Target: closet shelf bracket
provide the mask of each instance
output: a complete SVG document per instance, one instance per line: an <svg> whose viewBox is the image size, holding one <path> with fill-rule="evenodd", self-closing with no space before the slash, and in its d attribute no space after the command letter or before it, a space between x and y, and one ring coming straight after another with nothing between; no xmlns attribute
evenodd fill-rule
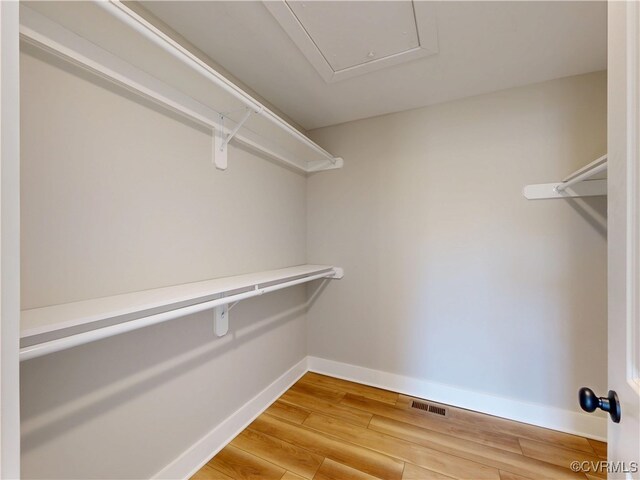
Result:
<svg viewBox="0 0 640 480"><path fill-rule="evenodd" d="M221 305L214 308L214 321L213 325L215 336L222 337L228 333L229 323L228 315L230 306L226 303L225 305Z"/></svg>
<svg viewBox="0 0 640 480"><path fill-rule="evenodd" d="M229 325L229 311L234 307L242 300L274 291L320 279L342 279L344 275L344 269L337 267L333 267L331 271L309 276L294 280L262 288L258 285L254 285L252 289L246 292L219 299L215 302L219 303L213 308L214 316L213 328L215 336L222 337L228 333Z"/></svg>
<svg viewBox="0 0 640 480"><path fill-rule="evenodd" d="M247 107L244 115L237 123L235 127L226 135L225 122L225 114L220 114L219 117L218 126L214 132L214 144L213 161L216 167L221 170L226 170L228 164L227 159L228 144L235 136L252 114L260 114L263 110L264 106L260 106L257 110Z"/></svg>

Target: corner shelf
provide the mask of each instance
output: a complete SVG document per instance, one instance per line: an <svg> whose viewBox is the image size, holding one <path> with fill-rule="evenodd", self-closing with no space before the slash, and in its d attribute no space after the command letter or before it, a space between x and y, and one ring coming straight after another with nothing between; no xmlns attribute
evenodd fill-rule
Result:
<svg viewBox="0 0 640 480"><path fill-rule="evenodd" d="M70 303L25 310L21 311L21 361L158 323L206 310L213 309L266 293L319 279L338 279L343 277L342 269L324 265L300 265L287 268L203 281ZM219 333L220 337L226 333L225 328Z"/></svg>
<svg viewBox="0 0 640 480"><path fill-rule="evenodd" d="M343 167L343 161L323 149L294 127L224 77L206 63L123 4L117 1L89 1L85 2L38 2L20 5L20 34L22 40L89 71L210 129L212 133L212 160L218 169L227 169L227 146L230 141L235 140L268 157L302 172L309 173Z"/></svg>

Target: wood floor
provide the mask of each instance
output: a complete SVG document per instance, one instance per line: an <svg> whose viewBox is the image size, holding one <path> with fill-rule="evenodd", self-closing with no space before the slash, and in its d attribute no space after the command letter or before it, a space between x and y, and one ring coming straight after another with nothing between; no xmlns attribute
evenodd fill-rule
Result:
<svg viewBox="0 0 640 480"><path fill-rule="evenodd" d="M412 408L412 398L395 393L312 373L308 373L193 476L194 480L264 479L283 480L377 480L486 479L505 480L536 479L606 478L605 474L589 476L571 471L569 466L572 461L598 461L606 459L606 443L447 406L446 417Z"/></svg>

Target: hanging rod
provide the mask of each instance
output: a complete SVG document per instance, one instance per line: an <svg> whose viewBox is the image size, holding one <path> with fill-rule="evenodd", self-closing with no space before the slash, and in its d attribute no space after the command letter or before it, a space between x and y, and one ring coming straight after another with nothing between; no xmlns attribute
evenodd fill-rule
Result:
<svg viewBox="0 0 640 480"><path fill-rule="evenodd" d="M602 172L607 170L607 163L605 162L574 177L567 181L564 181L556 186L555 189L558 192L563 192L569 187L575 184L586 180Z"/></svg>
<svg viewBox="0 0 640 480"><path fill-rule="evenodd" d="M343 275L342 269L334 267L330 270L277 284L263 287L258 284L252 285L248 291L167 311L112 325L47 341L20 348L20 361L24 361L114 336L189 315L223 306L243 300L290 287L320 279L327 279L331 278L340 279ZM226 329L219 333L218 328L214 323L214 331L220 336L226 334Z"/></svg>
<svg viewBox="0 0 640 480"><path fill-rule="evenodd" d="M340 163L342 159L332 155L289 124L280 117L232 83L203 61L149 22L117 0L104 1L94 0L94 3L138 32L173 56L178 59L233 96L258 115L262 116L325 158L333 165Z"/></svg>

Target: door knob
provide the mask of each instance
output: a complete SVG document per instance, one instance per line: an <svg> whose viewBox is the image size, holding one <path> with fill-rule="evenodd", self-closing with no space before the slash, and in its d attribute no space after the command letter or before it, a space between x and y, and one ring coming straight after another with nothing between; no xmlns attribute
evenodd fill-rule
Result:
<svg viewBox="0 0 640 480"><path fill-rule="evenodd" d="M621 411L620 404L616 391L610 390L607 397L597 397L594 391L587 387L584 387L579 390L579 401L581 408L585 411L590 413L595 411L597 408L609 413L611 420L615 423L619 423L621 418Z"/></svg>

